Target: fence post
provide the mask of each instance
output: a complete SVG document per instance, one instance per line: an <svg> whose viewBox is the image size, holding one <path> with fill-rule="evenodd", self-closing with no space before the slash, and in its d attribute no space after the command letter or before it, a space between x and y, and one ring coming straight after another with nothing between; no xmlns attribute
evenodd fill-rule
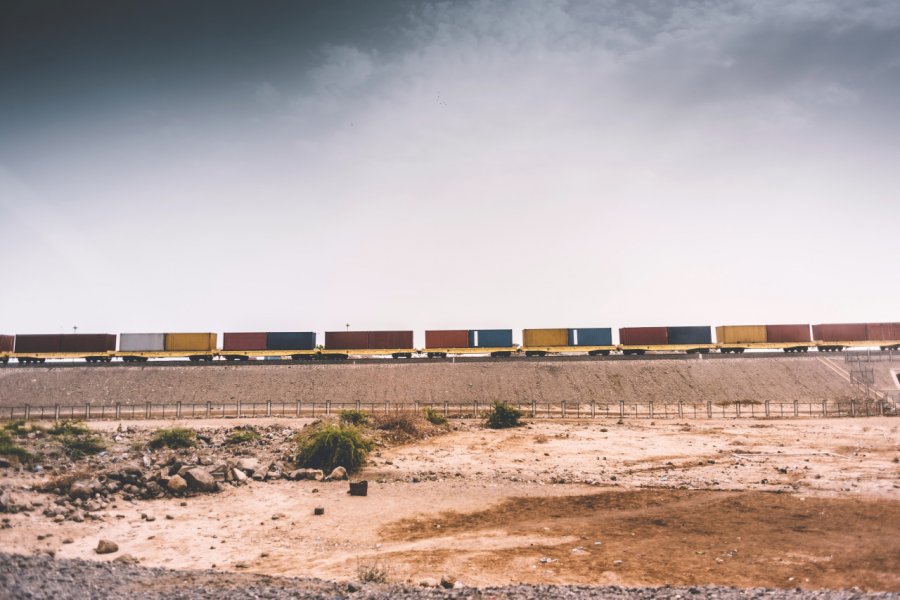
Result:
<svg viewBox="0 0 900 600"><path fill-rule="evenodd" d="M59 420L60 412L60 405L56 404L54 408L54 420Z"/></svg>
<svg viewBox="0 0 900 600"><path fill-rule="evenodd" d="M267 409L266 416L271 418L272 414L272 404L271 400L267 400Z"/></svg>
<svg viewBox="0 0 900 600"><path fill-rule="evenodd" d="M736 417L739 418L741 417L741 408L740 401L736 401L735 403L736 409Z"/></svg>
<svg viewBox="0 0 900 600"><path fill-rule="evenodd" d="M150 419L151 415L151 404L150 402L146 402L145 407L145 417L146 419Z"/></svg>
<svg viewBox="0 0 900 600"><path fill-rule="evenodd" d="M448 401L444 401L443 405L444 407L444 415L445 417L449 416L449 403Z"/></svg>
<svg viewBox="0 0 900 600"><path fill-rule="evenodd" d="M822 412L823 416L827 417L827 400L823 400L822 405Z"/></svg>
<svg viewBox="0 0 900 600"><path fill-rule="evenodd" d="M296 403L296 417L299 417L301 413L301 401L298 400Z"/></svg>
<svg viewBox="0 0 900 600"><path fill-rule="evenodd" d="M770 416L770 404L769 400L766 400L764 404L765 406L765 416L768 417Z"/></svg>
<svg viewBox="0 0 900 600"><path fill-rule="evenodd" d="M210 418L211 412L211 401L207 401L206 404L206 408L205 412L206 414L206 418Z"/></svg>
<svg viewBox="0 0 900 600"><path fill-rule="evenodd" d="M619 415L620 419L624 419L625 411L625 404L624 400L620 400L619 403Z"/></svg>
<svg viewBox="0 0 900 600"><path fill-rule="evenodd" d="M387 415L389 414L389 401L385 400L384 403L384 414Z"/></svg>
<svg viewBox="0 0 900 600"><path fill-rule="evenodd" d="M331 415L331 402L330 400L326 400L325 405L325 414L327 415Z"/></svg>
<svg viewBox="0 0 900 600"><path fill-rule="evenodd" d="M677 404L678 416L679 418L683 418L683 403L680 399Z"/></svg>
<svg viewBox="0 0 900 600"><path fill-rule="evenodd" d="M592 399L590 404L591 410L591 418L595 418L596 414L596 412L595 408L596 408L594 399L593 401Z"/></svg>
<svg viewBox="0 0 900 600"><path fill-rule="evenodd" d="M474 418L477 419L478 417L478 402L476 399L474 402Z"/></svg>
<svg viewBox="0 0 900 600"><path fill-rule="evenodd" d="M357 398L356 405L356 410L359 411L361 410L361 401L358 399Z"/></svg>
<svg viewBox="0 0 900 600"><path fill-rule="evenodd" d="M707 401L707 414L708 418L712 418L712 403L711 401Z"/></svg>
<svg viewBox="0 0 900 600"><path fill-rule="evenodd" d="M90 405L90 403L86 403L85 408L85 419L88 420L91 418Z"/></svg>
<svg viewBox="0 0 900 600"><path fill-rule="evenodd" d="M533 399L531 405L531 418L536 418L537 407L536 406L536 400Z"/></svg>
<svg viewBox="0 0 900 600"><path fill-rule="evenodd" d="M653 401L648 401L648 408L649 416L652 420L654 417L654 405Z"/></svg>
<svg viewBox="0 0 900 600"><path fill-rule="evenodd" d="M414 401L414 410L417 414L419 411L419 403L416 399L416 401Z"/></svg>
<svg viewBox="0 0 900 600"><path fill-rule="evenodd" d="M565 399L564 401L563 399L561 402L561 410L562 418L566 418L566 412L567 414L566 408L567 408Z"/></svg>
<svg viewBox="0 0 900 600"><path fill-rule="evenodd" d="M242 401L240 400L238 400L237 405L237 416L240 417L242 416Z"/></svg>
<svg viewBox="0 0 900 600"><path fill-rule="evenodd" d="M793 405L794 413L794 417L798 417L799 415L799 402L798 400L794 400Z"/></svg>
<svg viewBox="0 0 900 600"><path fill-rule="evenodd" d="M120 419L121 411L121 403L117 402L115 406L115 419Z"/></svg>
<svg viewBox="0 0 900 600"><path fill-rule="evenodd" d="M182 403L183 402L179 401L176 404L176 419L180 419L182 415Z"/></svg>

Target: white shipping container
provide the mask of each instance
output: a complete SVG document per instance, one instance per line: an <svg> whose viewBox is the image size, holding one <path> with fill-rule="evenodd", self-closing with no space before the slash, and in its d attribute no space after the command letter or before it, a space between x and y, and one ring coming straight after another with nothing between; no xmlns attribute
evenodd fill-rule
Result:
<svg viewBox="0 0 900 600"><path fill-rule="evenodd" d="M119 337L119 352L160 352L165 350L165 333L122 333Z"/></svg>

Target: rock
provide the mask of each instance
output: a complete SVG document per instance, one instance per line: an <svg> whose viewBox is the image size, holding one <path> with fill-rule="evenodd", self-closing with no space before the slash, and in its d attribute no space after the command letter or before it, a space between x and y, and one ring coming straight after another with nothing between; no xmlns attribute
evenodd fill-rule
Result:
<svg viewBox="0 0 900 600"><path fill-rule="evenodd" d="M237 468L233 468L231 471L234 480L239 483L243 483L248 480L248 476L241 470Z"/></svg>
<svg viewBox="0 0 900 600"><path fill-rule="evenodd" d="M336 480L348 480L348 475L346 470L343 466L339 466L334 468L327 478L327 480L331 481Z"/></svg>
<svg viewBox="0 0 900 600"><path fill-rule="evenodd" d="M245 457L238 460L235 464L236 468L251 476L260 471L260 464L258 459L251 457Z"/></svg>
<svg viewBox="0 0 900 600"><path fill-rule="evenodd" d="M306 468L304 469L298 469L291 472L288 478L292 480L310 480L321 481L324 477L324 471L317 469L310 469Z"/></svg>
<svg viewBox="0 0 900 600"><path fill-rule="evenodd" d="M324 515L325 510L324 507L315 507L314 510L314 515Z"/></svg>
<svg viewBox="0 0 900 600"><path fill-rule="evenodd" d="M7 513L15 513L25 509L22 504L12 493L5 490L0 490L0 512Z"/></svg>
<svg viewBox="0 0 900 600"><path fill-rule="evenodd" d="M113 559L113 562L126 564L129 565L136 565L140 562L138 558L128 554L123 554Z"/></svg>
<svg viewBox="0 0 900 600"><path fill-rule="evenodd" d="M163 490L157 482L153 481L149 481L146 485L146 496L158 496L162 494Z"/></svg>
<svg viewBox="0 0 900 600"><path fill-rule="evenodd" d="M85 505L85 510L89 512L95 512L101 510L101 504L94 500L89 500Z"/></svg>
<svg viewBox="0 0 900 600"><path fill-rule="evenodd" d="M287 515L283 513L276 513L271 516L271 520L276 520L283 519L287 517Z"/></svg>
<svg viewBox="0 0 900 600"><path fill-rule="evenodd" d="M70 486L68 495L74 499L79 499L90 498L94 492L94 487L91 481L85 480L73 482Z"/></svg>
<svg viewBox="0 0 900 600"><path fill-rule="evenodd" d="M218 489L216 481L214 477L204 469L198 468L193 468L184 473L184 479L187 483L189 489L197 491L208 492L214 492Z"/></svg>
<svg viewBox="0 0 900 600"><path fill-rule="evenodd" d="M423 578L419 583L419 587L437 587L441 584L437 579L433 578Z"/></svg>
<svg viewBox="0 0 900 600"><path fill-rule="evenodd" d="M74 540L72 538L68 537L62 540L62 544L70 544L74 543Z"/></svg>
<svg viewBox="0 0 900 600"><path fill-rule="evenodd" d="M65 516L61 515L62 514L58 514L54 517L53 518L53 522L60 523L61 523L65 521Z"/></svg>
<svg viewBox="0 0 900 600"><path fill-rule="evenodd" d="M106 476L111 479L122 481L127 481L132 482L141 480L143 477L143 471L140 465L133 463L124 463L106 472Z"/></svg>
<svg viewBox="0 0 900 600"><path fill-rule="evenodd" d="M70 517L72 521L79 523L83 522L85 518L84 513L82 510L79 509L74 511Z"/></svg>
<svg viewBox="0 0 900 600"><path fill-rule="evenodd" d="M174 494L179 494L184 492L188 487L188 485L184 478L178 475L174 475L168 479L166 486L168 491Z"/></svg>
<svg viewBox="0 0 900 600"><path fill-rule="evenodd" d="M118 551L118 546L115 542L107 540L101 539L98 543L97 547L95 549L96 554L107 554L114 553Z"/></svg>
<svg viewBox="0 0 900 600"><path fill-rule="evenodd" d="M456 583L456 578L451 575L443 575L440 581L441 587L448 589L452 589Z"/></svg>

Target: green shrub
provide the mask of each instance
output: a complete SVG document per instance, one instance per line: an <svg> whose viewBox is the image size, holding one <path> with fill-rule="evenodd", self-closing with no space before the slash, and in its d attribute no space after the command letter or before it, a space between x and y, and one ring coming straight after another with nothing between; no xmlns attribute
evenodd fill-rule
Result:
<svg viewBox="0 0 900 600"><path fill-rule="evenodd" d="M163 447L167 447L171 449L187 448L192 447L196 444L196 431L187 428L179 427L158 429L148 444L148 448L153 449L158 449Z"/></svg>
<svg viewBox="0 0 900 600"><path fill-rule="evenodd" d="M0 456L16 458L21 462L29 462L33 459L33 455L24 448L15 445L9 433L4 430L0 430Z"/></svg>
<svg viewBox="0 0 900 600"><path fill-rule="evenodd" d="M446 425L447 421L446 417L438 412L434 409L430 407L426 407L424 410L424 416L427 421L432 424L437 426Z"/></svg>
<svg viewBox="0 0 900 600"><path fill-rule="evenodd" d="M262 436L254 429L250 428L240 428L229 433L225 440L225 444L230 445L234 445L246 443L257 440Z"/></svg>
<svg viewBox="0 0 900 600"><path fill-rule="evenodd" d="M339 415L339 418L341 422L356 426L360 426L368 424L369 420L369 416L365 411L352 409L342 410Z"/></svg>
<svg viewBox="0 0 900 600"><path fill-rule="evenodd" d="M106 444L99 436L88 434L86 435L63 435L59 437L63 452L72 459L79 459L89 455L98 454L106 449Z"/></svg>
<svg viewBox="0 0 900 600"><path fill-rule="evenodd" d="M493 404L492 408L487 417L486 424L487 428L498 429L522 426L521 420L523 412L504 402L498 401Z"/></svg>
<svg viewBox="0 0 900 600"><path fill-rule="evenodd" d="M43 427L36 423L29 423L24 420L15 420L7 423L2 427L2 430L15 437L24 437L28 434L33 432L39 434L45 431Z"/></svg>
<svg viewBox="0 0 900 600"><path fill-rule="evenodd" d="M300 434L297 439L298 449L296 460L299 467L321 469L327 472L338 466L343 466L349 473L357 470L364 464L367 454L374 446L371 440L366 439L354 426L325 425L305 434Z"/></svg>
<svg viewBox="0 0 900 600"><path fill-rule="evenodd" d="M49 431L50 434L56 436L70 435L79 436L90 434L90 429L80 420L69 419L69 420L56 421Z"/></svg>

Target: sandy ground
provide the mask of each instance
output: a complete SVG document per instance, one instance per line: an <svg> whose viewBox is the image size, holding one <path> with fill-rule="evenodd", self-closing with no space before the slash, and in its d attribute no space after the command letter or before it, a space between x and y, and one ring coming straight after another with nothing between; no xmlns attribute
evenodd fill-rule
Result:
<svg viewBox="0 0 900 600"><path fill-rule="evenodd" d="M9 515L11 528L0 529L0 550L27 553L54 550L57 556L108 560L93 553L99 538L110 539L146 565L194 569L207 568L343 579L357 578L360 568L385 568L391 581L413 581L450 574L470 585L517 583L714 584L750 586L900 590L900 420L892 418L749 421L565 422L535 420L524 428L494 432L466 422L456 432L379 453L359 476L371 482L368 497L348 497L346 482L259 482L207 496L120 503L103 512L103 521L55 524L38 512ZM313 516L315 506L325 507L324 516ZM142 512L157 517L152 523L141 518Z"/></svg>

